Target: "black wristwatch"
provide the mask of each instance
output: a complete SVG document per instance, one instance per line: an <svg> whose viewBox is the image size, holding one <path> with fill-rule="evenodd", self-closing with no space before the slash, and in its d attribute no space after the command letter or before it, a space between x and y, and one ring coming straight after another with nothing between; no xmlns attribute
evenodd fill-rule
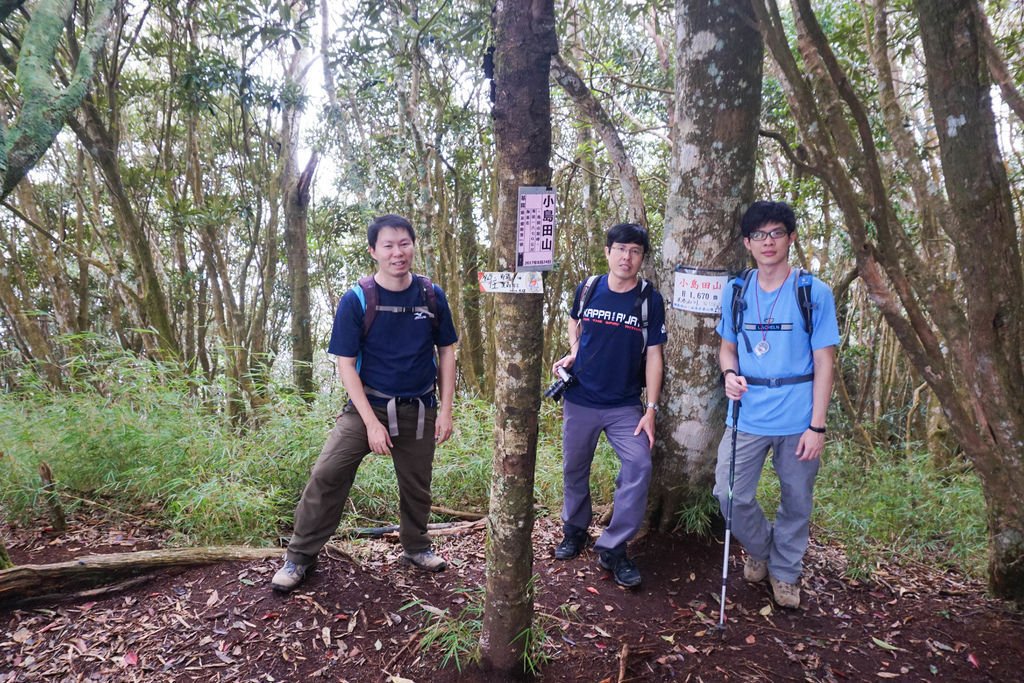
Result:
<svg viewBox="0 0 1024 683"><path fill-rule="evenodd" d="M816 427L812 425L808 425L808 429L812 431L819 434L827 434L827 428L823 426L824 427Z"/></svg>
<svg viewBox="0 0 1024 683"><path fill-rule="evenodd" d="M725 383L725 379L726 375L730 373L738 375L738 373L735 369L729 368L724 370L720 374L720 383L724 388Z"/></svg>

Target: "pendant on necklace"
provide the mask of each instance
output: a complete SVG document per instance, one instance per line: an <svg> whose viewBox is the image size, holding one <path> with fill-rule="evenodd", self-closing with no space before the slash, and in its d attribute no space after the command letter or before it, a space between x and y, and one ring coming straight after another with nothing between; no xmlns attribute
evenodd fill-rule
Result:
<svg viewBox="0 0 1024 683"><path fill-rule="evenodd" d="M762 340L755 345L754 350L755 355L759 357L763 356L771 349L769 344L766 340Z"/></svg>

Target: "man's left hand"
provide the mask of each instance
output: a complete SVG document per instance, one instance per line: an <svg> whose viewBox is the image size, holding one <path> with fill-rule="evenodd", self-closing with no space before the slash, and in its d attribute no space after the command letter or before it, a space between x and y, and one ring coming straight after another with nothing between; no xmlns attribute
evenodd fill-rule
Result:
<svg viewBox="0 0 1024 683"><path fill-rule="evenodd" d="M802 435L796 449L796 454L799 461L809 461L819 458L823 450L825 441L825 435L808 429Z"/></svg>
<svg viewBox="0 0 1024 683"><path fill-rule="evenodd" d="M452 436L453 430L453 420L451 410L440 409L435 420L435 443L440 444L445 442Z"/></svg>
<svg viewBox="0 0 1024 683"><path fill-rule="evenodd" d="M654 435L655 423L655 411L651 410L647 410L641 419L633 435L638 435L642 432L647 434L649 441L650 447L653 448L655 439Z"/></svg>

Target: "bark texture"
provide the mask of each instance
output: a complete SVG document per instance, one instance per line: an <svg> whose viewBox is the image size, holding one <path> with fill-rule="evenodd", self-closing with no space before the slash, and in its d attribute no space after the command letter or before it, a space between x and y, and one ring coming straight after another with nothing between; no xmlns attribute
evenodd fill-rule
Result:
<svg viewBox="0 0 1024 683"><path fill-rule="evenodd" d="M929 96L934 112L946 189L960 230L952 236L960 267L959 274L969 295L966 308L967 342L975 371L966 376L971 421L952 426L958 431L972 431L968 453L982 481L988 505L990 589L998 595L1024 602L1024 386L1021 350L1024 337L1024 277L1008 180L1000 154L990 98L984 32L972 1L955 0L942 7L918 0L917 7L925 56Z"/></svg>
<svg viewBox="0 0 1024 683"><path fill-rule="evenodd" d="M533 625L532 565L533 491L536 455L542 348L542 295L502 295L496 299L497 338L502 340L497 350L495 400L497 406L488 527L486 597L480 645L484 667L511 674L522 673L526 642L523 633ZM550 182L551 136L549 78L551 56L557 51L552 0L534 0L530 2L499 2L495 7L495 99L493 109L499 187L496 250L499 270L514 271L518 186L547 186Z"/></svg>
<svg viewBox="0 0 1024 683"><path fill-rule="evenodd" d="M718 3L701 0L676 0L675 96L672 155L661 272L670 275L678 265L737 270L742 266L743 253L739 230L739 217L752 199L761 93L763 48L761 38L751 21L748 3L737 1ZM650 501L652 525L665 529L675 525L675 513L683 503L707 492L713 475L716 446L724 427L725 399L718 382L716 315L671 311L666 316L668 334L662 407L659 416ZM659 283L667 299L671 298L672 281Z"/></svg>

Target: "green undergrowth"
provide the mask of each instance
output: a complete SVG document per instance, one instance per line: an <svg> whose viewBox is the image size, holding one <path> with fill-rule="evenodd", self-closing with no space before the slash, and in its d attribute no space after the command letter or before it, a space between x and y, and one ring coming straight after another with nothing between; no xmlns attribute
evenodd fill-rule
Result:
<svg viewBox="0 0 1024 683"><path fill-rule="evenodd" d="M268 543L291 528L293 511L310 470L345 398L338 385L316 397L311 407L269 386L270 399L245 429L232 424L219 408L227 391L152 363L122 356L94 359L67 391L53 392L29 382L16 392L0 393L0 496L1 516L24 519L45 513L38 468L41 461L50 465L66 508L95 503L133 513L145 504L150 521L173 530L179 543ZM459 399L456 404L455 436L437 449L433 479L434 504L457 510L486 511L489 496L494 407L479 400ZM359 469L342 526L357 527L395 523L398 517L397 483L389 457L369 455ZM535 491L541 514L558 514L561 498L561 457L558 413L553 405L545 405L542 417L543 432L539 440ZM594 466L593 488L595 504L610 503L616 469L614 455L603 439Z"/></svg>
<svg viewBox="0 0 1024 683"><path fill-rule="evenodd" d="M908 455L900 451L865 453L853 450L850 444L840 442L827 445L816 484L812 522L823 541L836 541L844 547L847 559L846 575L855 578L869 577L878 562L892 560L913 561L933 567L955 569L977 579L984 579L987 539L984 498L977 477L960 466L940 467L928 453L919 451ZM778 484L768 460L758 495L766 512L771 518L778 503Z"/></svg>
<svg viewBox="0 0 1024 683"><path fill-rule="evenodd" d="M344 396L337 383L319 395L310 407L286 392L267 386L268 401L247 427L238 427L223 415L226 388L154 363L113 353L93 355L71 374L74 378L63 392L48 391L28 375L19 378L19 390L0 393L0 517L25 519L46 514L37 467L44 461L50 465L66 508L95 503L133 514L144 508L148 521L173 531L179 544L271 543L291 529L294 507ZM821 538L840 542L846 548L850 576L868 576L876 562L896 557L957 569L983 578L986 549L985 508L978 480L971 472L940 470L926 454L862 453L839 441L829 444L818 480L813 521ZM486 511L490 486L494 407L482 401L460 397L456 402L455 436L437 449L433 481L434 503L455 510ZM361 465L341 527L383 526L398 519L397 485L389 457L369 455ZM558 515L561 502L560 407L546 401L541 410L535 488L540 514ZM595 506L610 504L617 468L617 459L602 438L591 476ZM681 528L696 532L707 528L716 504L710 497L679 515ZM762 499L769 514L777 505L777 483L772 473L762 477Z"/></svg>

